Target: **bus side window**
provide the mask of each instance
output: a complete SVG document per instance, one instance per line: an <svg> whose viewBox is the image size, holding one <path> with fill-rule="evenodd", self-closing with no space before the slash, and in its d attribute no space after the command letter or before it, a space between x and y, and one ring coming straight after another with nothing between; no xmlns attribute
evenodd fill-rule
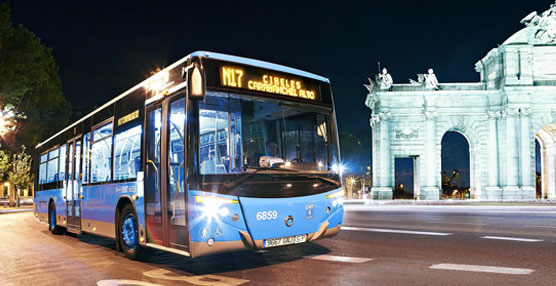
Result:
<svg viewBox="0 0 556 286"><path fill-rule="evenodd" d="M40 158L39 177L39 184L45 184L47 181L47 166L48 154L46 153L44 154L42 154Z"/></svg>
<svg viewBox="0 0 556 286"><path fill-rule="evenodd" d="M93 135L91 157L91 183L106 182L111 180L112 145L112 134L113 128L112 121L94 130Z"/></svg>
<svg viewBox="0 0 556 286"><path fill-rule="evenodd" d="M56 148L48 153L47 174L47 183L49 183L57 181L58 171L58 166L59 148Z"/></svg>
<svg viewBox="0 0 556 286"><path fill-rule="evenodd" d="M59 166L58 172L57 181L62 181L65 179L66 161L66 144L65 144L60 147Z"/></svg>
<svg viewBox="0 0 556 286"><path fill-rule="evenodd" d="M141 150L142 126L139 125L121 132L115 135L114 146L115 151L114 154L114 180L118 180L133 179L137 177L138 166L137 162L140 161Z"/></svg>
<svg viewBox="0 0 556 286"><path fill-rule="evenodd" d="M86 134L85 135L83 141L83 175L82 173L83 179L83 183L86 184L89 182L90 159L90 136L91 138L90 132Z"/></svg>

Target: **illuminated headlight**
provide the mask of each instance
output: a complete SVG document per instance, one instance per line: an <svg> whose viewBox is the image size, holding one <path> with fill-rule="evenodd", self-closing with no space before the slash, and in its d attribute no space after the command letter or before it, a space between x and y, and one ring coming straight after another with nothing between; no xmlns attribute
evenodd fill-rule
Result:
<svg viewBox="0 0 556 286"><path fill-rule="evenodd" d="M339 164L336 164L332 165L332 171L341 175L345 171L345 167L343 165Z"/></svg>
<svg viewBox="0 0 556 286"><path fill-rule="evenodd" d="M215 217L219 216L224 217L229 214L229 208L223 205L238 203L238 200L220 198L216 197L208 196L196 196L195 199L196 203L204 205L201 208L203 216L210 217Z"/></svg>

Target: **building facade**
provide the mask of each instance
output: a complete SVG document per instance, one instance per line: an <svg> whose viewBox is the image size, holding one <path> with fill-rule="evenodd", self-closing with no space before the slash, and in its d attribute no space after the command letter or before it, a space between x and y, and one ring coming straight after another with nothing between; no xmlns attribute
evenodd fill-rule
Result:
<svg viewBox="0 0 556 286"><path fill-rule="evenodd" d="M419 79L408 84L392 84L382 81L383 75L377 76L377 80L365 86L370 90L365 103L372 111L370 122L372 128L373 184L371 195L372 199L392 199L394 183L394 158L414 158L414 195L417 199L436 200L441 198L441 141L446 131L460 132L467 140L469 144L471 198L491 200L536 199L535 140L540 144L542 193L543 198L556 199L556 3L550 9L540 14L533 12L521 21L525 26L475 64L476 71L480 73L480 83L438 83L431 69L428 74L419 75Z"/></svg>

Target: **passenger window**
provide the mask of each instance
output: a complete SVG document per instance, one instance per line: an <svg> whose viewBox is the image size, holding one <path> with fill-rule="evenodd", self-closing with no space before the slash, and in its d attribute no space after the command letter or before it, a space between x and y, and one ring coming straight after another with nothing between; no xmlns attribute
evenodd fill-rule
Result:
<svg viewBox="0 0 556 286"><path fill-rule="evenodd" d="M93 138L91 156L91 183L103 182L107 182L111 180L112 152L112 122L111 122L98 128L93 131Z"/></svg>
<svg viewBox="0 0 556 286"><path fill-rule="evenodd" d="M89 161L90 153L90 133L86 133L84 137L83 150L83 183L86 184L89 182L89 173L90 159Z"/></svg>
<svg viewBox="0 0 556 286"><path fill-rule="evenodd" d="M200 170L201 174L221 174L229 172L229 164L230 158L228 154L228 113L229 112L205 109L200 109L200 147Z"/></svg>
<svg viewBox="0 0 556 286"><path fill-rule="evenodd" d="M114 159L114 180L132 179L137 177L137 172L140 168L141 150L142 126L139 125L127 130L121 132L115 135L115 141L114 146L115 150Z"/></svg>
<svg viewBox="0 0 556 286"><path fill-rule="evenodd" d="M57 181L61 181L65 179L66 161L66 146L65 144L60 147L59 165L58 176Z"/></svg>
<svg viewBox="0 0 556 286"><path fill-rule="evenodd" d="M58 181L58 165L59 149L57 148L48 153L47 174L47 183Z"/></svg>
<svg viewBox="0 0 556 286"><path fill-rule="evenodd" d="M39 171L39 184L45 184L47 181L47 166L48 154L46 153L42 155L41 155Z"/></svg>

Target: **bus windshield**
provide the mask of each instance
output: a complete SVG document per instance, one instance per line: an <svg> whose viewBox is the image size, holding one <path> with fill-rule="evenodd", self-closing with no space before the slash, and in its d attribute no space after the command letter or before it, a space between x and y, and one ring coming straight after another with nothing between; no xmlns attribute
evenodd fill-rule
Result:
<svg viewBox="0 0 556 286"><path fill-rule="evenodd" d="M199 103L199 170L202 175L229 174L245 172L252 168L264 168L280 170L286 168L296 170L302 173L315 173L326 174L332 165L337 163L337 138L333 126L331 110L307 104L295 104L288 101L242 95L207 92L205 99Z"/></svg>

